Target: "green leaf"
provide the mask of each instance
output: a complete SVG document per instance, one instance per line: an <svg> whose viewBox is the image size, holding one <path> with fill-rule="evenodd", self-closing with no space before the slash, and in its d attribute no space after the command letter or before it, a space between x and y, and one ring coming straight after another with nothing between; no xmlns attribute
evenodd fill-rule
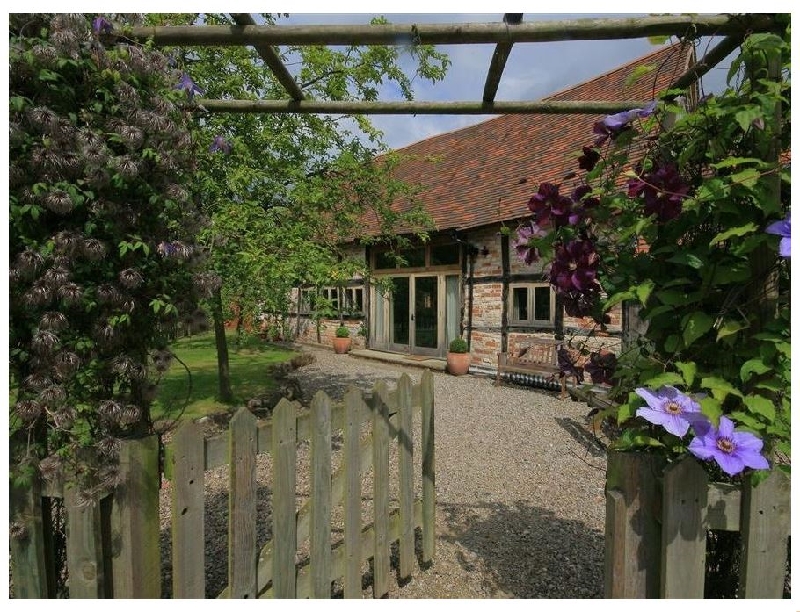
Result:
<svg viewBox="0 0 800 612"><path fill-rule="evenodd" d="M713 396L721 401L724 400L727 395L732 394L742 398L743 396L742 392L725 380L717 377L705 377L701 379L701 387L710 390Z"/></svg>
<svg viewBox="0 0 800 612"><path fill-rule="evenodd" d="M700 403L702 413L706 415L713 423L717 424L722 413L722 402L714 397L707 396L699 400L699 405Z"/></svg>
<svg viewBox="0 0 800 612"><path fill-rule="evenodd" d="M684 385L684 378L679 374L675 372L664 372L642 382L642 386L657 390L659 388L665 385Z"/></svg>
<svg viewBox="0 0 800 612"><path fill-rule="evenodd" d="M716 163L709 164L712 168L719 169L746 164L759 164L763 161L757 158L733 157L729 157L720 162Z"/></svg>
<svg viewBox="0 0 800 612"><path fill-rule="evenodd" d="M684 345L687 347L707 332L713 326L713 320L711 316L701 311L697 311L685 316L680 326L683 328L683 335Z"/></svg>
<svg viewBox="0 0 800 612"><path fill-rule="evenodd" d="M694 381L696 374L697 368L695 362L676 362L675 365L678 370L680 370L687 388L691 387Z"/></svg>
<svg viewBox="0 0 800 612"><path fill-rule="evenodd" d="M762 416L770 423L774 421L775 417L775 406L772 401L760 395L749 395L744 398L744 403L751 412Z"/></svg>
<svg viewBox="0 0 800 612"><path fill-rule="evenodd" d="M647 280L634 288L635 293L639 300L642 305L646 305L648 299L655 285L654 285L653 281Z"/></svg>
<svg viewBox="0 0 800 612"><path fill-rule="evenodd" d="M742 236L754 232L758 227L754 222L750 222L744 225L735 227L719 233L709 242L709 246L712 246L718 243L726 240L733 236Z"/></svg>
<svg viewBox="0 0 800 612"><path fill-rule="evenodd" d="M746 187L754 187L762 174L757 170L752 168L748 168L731 176L731 183L745 186Z"/></svg>
<svg viewBox="0 0 800 612"><path fill-rule="evenodd" d="M739 411L735 411L729 414L731 419L735 421L736 424L741 425L752 430L757 431L763 428L763 424L750 413Z"/></svg>
<svg viewBox="0 0 800 612"><path fill-rule="evenodd" d="M747 361L743 364L740 370L740 376L743 382L745 382L751 378L754 373L758 375L763 374L772 370L772 368L763 363L762 359L758 358L754 358Z"/></svg>
<svg viewBox="0 0 800 612"><path fill-rule="evenodd" d="M673 353L677 350L680 343L680 337L674 334L670 334L666 339L664 344L665 350L669 353Z"/></svg>
<svg viewBox="0 0 800 612"><path fill-rule="evenodd" d="M724 324L718 329L716 340L718 341L722 338L728 336L738 333L742 329L747 327L740 322L735 320L726 320Z"/></svg>
<svg viewBox="0 0 800 612"><path fill-rule="evenodd" d="M735 118L737 122L743 131L749 131L753 121L763 116L759 108L753 107L751 108L747 108L736 113Z"/></svg>
<svg viewBox="0 0 800 612"><path fill-rule="evenodd" d="M689 266L695 269L700 269L704 265L702 260L694 254L685 252L681 252L666 260L667 262L680 264Z"/></svg>

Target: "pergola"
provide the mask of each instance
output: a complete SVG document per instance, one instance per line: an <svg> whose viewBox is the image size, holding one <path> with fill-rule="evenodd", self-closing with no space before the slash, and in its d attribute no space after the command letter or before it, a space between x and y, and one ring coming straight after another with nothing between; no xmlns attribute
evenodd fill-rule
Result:
<svg viewBox="0 0 800 612"><path fill-rule="evenodd" d="M774 16L766 14L667 16L624 18L577 19L524 24L522 14L505 13L502 23L385 25L258 25L249 13L233 13L234 26L193 25L180 26L134 27L108 36L144 41L151 39L156 46L253 46L288 94L286 98L274 100L197 99L198 107L208 112L241 113L416 114L501 114L524 113L557 114L585 113L594 114L614 113L645 105L646 101L637 100L623 101L496 101L495 97L508 56L514 44L559 41L628 39L655 36L688 36L693 38L714 35L725 37L672 84L670 89L684 89L705 74L739 46L749 33L776 31L778 27ZM494 44L495 48L486 77L481 98L475 100L438 102L422 101L334 101L308 100L274 48L279 45L319 46L330 45L459 45Z"/></svg>

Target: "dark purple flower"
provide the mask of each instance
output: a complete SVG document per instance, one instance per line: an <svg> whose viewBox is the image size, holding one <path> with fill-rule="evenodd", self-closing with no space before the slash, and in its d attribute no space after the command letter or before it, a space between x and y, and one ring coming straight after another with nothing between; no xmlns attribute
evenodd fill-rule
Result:
<svg viewBox="0 0 800 612"><path fill-rule="evenodd" d="M785 220L775 221L766 228L766 233L781 236L778 251L780 256L790 258L791 241L790 212Z"/></svg>
<svg viewBox="0 0 800 612"><path fill-rule="evenodd" d="M555 250L555 257L550 269L550 283L560 291L565 292L576 290L580 292L592 291L597 285L596 278L599 259L592 243L587 240L573 240L565 245L558 245Z"/></svg>
<svg viewBox="0 0 800 612"><path fill-rule="evenodd" d="M578 164L579 168L588 171L592 171L601 157L599 153L595 148L584 146L583 149L583 154L578 159Z"/></svg>
<svg viewBox="0 0 800 612"><path fill-rule="evenodd" d="M175 89L186 91L190 101L192 101L195 94L203 95L204 91L198 87L187 73L182 73L179 83L175 87Z"/></svg>
<svg viewBox="0 0 800 612"><path fill-rule="evenodd" d="M617 365L617 358L615 353L605 349L601 349L597 352L592 352L587 363L585 364L584 369L590 376L594 384L605 384L612 385Z"/></svg>
<svg viewBox="0 0 800 612"><path fill-rule="evenodd" d="M92 25L92 30L95 35L110 34L113 30L113 24L103 17L99 16L93 20Z"/></svg>
<svg viewBox="0 0 800 612"><path fill-rule="evenodd" d="M548 233L533 222L517 229L516 237L512 242L512 247L516 250L518 257L528 265L539 260L540 255L537 248L529 246L529 241L533 238L542 238Z"/></svg>
<svg viewBox="0 0 800 612"><path fill-rule="evenodd" d="M723 414L720 418L718 429L709 424L703 433L699 433L688 445L688 450L697 457L704 460L714 459L723 471L729 475L733 476L743 471L746 466L755 469L769 469L769 464L766 458L761 455L763 441L753 434L748 432L735 431L733 422Z"/></svg>
<svg viewBox="0 0 800 612"><path fill-rule="evenodd" d="M636 415L652 423L661 425L670 433L679 437L685 436L693 422L702 414L698 403L672 386L663 386L657 392L644 388L636 388L635 392L647 402L648 406L637 409Z"/></svg>
<svg viewBox="0 0 800 612"><path fill-rule="evenodd" d="M216 152L221 152L225 154L230 154L232 146L221 136L217 135L210 146L209 151L213 153Z"/></svg>
<svg viewBox="0 0 800 612"><path fill-rule="evenodd" d="M628 195L632 198L642 196L644 200L644 211L647 216L655 214L659 222L665 222L676 218L681 212L683 200L687 197L689 190L689 185L682 179L675 164L669 163L662 166L657 166L647 172L642 172L641 167L637 168L637 177L628 181Z"/></svg>

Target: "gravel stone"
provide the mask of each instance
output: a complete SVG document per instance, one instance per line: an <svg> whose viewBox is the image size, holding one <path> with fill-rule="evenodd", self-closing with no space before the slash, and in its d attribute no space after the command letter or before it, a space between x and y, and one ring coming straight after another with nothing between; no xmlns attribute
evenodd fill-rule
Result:
<svg viewBox="0 0 800 612"><path fill-rule="evenodd" d="M604 581L605 449L586 421L589 406L578 401L557 399L557 392L509 385L495 386L492 378L468 375L458 377L434 371L436 494L436 550L433 563L425 569L415 563L411 579L401 585L391 579L388 598L447 599L522 598L602 598ZM424 370L334 353L330 350L305 346L300 350L314 354L315 361L289 374L298 382L304 408L319 389L338 401L351 384L368 393L379 379L393 387L401 374L407 373L416 385ZM227 467L206 472L206 543L207 597L215 597L227 583ZM258 546L270 539L271 457L258 456ZM170 532L170 482L164 482L161 494L161 522L164 598L171 595ZM298 449L298 506L308 498L308 450L305 444ZM363 522L371 522L371 471L362 478ZM333 508L333 538L341 538L341 508ZM368 563L364 563L364 598L373 597ZM415 481L420 490L419 452L415 452ZM341 597L341 583L334 583L333 597ZM390 453L390 465L396 474L396 452ZM416 418L414 436L417 441L421 426ZM333 450L340 450L341 438L333 440ZM398 499L390 486L393 504ZM208 426L221 426L212 418ZM308 551L299 550L298 560ZM334 454L334 471L339 458Z"/></svg>

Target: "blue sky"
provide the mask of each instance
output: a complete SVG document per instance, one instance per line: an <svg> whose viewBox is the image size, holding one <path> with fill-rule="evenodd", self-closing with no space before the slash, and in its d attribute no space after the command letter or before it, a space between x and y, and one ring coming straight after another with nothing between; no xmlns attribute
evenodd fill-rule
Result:
<svg viewBox="0 0 800 612"><path fill-rule="evenodd" d="M496 101L536 100L567 87L583 82L629 61L656 50L656 46L647 39L606 41L575 41L515 44L508 59L496 96ZM419 80L414 83L415 99L429 101L480 100L494 45L444 45L437 48L447 54L452 62L445 80L433 84ZM491 116L457 115L373 115L370 120L384 132L386 143L392 148L399 148L434 135L458 129L485 120ZM502 22L503 13L395 13L387 12L313 13L300 11L278 22L285 24L364 24L377 15L383 15L392 23L479 23ZM527 22L595 17L612 17L631 16L631 13L570 13L566 14L524 14L523 20ZM729 59L704 78L705 91L717 91L724 87ZM401 100L399 92L390 85L381 89L380 100ZM704 39L698 50L698 56L717 43L720 39Z"/></svg>

